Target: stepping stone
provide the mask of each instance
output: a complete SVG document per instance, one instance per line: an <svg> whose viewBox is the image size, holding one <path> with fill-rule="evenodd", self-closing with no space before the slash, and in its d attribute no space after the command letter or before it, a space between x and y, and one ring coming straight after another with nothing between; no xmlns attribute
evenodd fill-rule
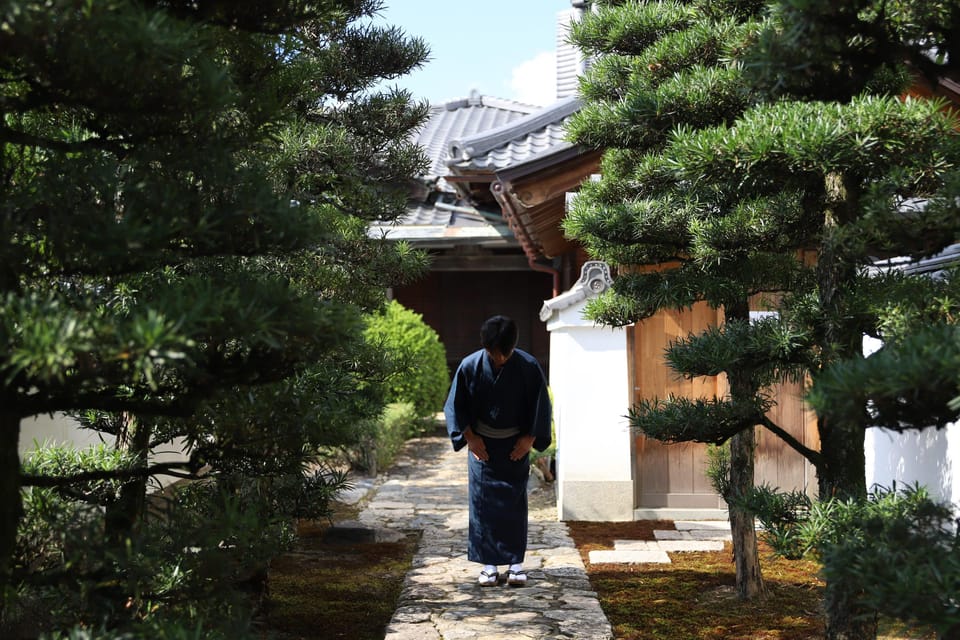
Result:
<svg viewBox="0 0 960 640"><path fill-rule="evenodd" d="M657 541L666 540L687 540L692 539L688 531L660 530L654 530L653 532L654 536Z"/></svg>
<svg viewBox="0 0 960 640"><path fill-rule="evenodd" d="M713 530L691 530L687 532L692 540L713 540L728 541L732 540L732 534L728 531L724 532Z"/></svg>
<svg viewBox="0 0 960 640"><path fill-rule="evenodd" d="M615 550L630 551L656 551L661 549L661 547L657 541L643 540L614 540L614 546Z"/></svg>
<svg viewBox="0 0 960 640"><path fill-rule="evenodd" d="M729 531L730 525L728 521L724 520L717 520L713 521L675 521L674 524L675 528L680 531L687 530L702 530L707 529Z"/></svg>
<svg viewBox="0 0 960 640"><path fill-rule="evenodd" d="M666 540L657 542L664 551L673 552L721 551L724 549L724 543L721 541L680 540Z"/></svg>
<svg viewBox="0 0 960 640"><path fill-rule="evenodd" d="M684 531L662 530L654 530L654 537L658 540L709 540L713 541L718 540L722 541L727 540L731 540L733 536L728 532L723 532L716 530L688 530Z"/></svg>
<svg viewBox="0 0 960 640"><path fill-rule="evenodd" d="M672 563L666 552L662 550L594 550L589 552L589 561L596 564L605 563L641 564L646 563Z"/></svg>

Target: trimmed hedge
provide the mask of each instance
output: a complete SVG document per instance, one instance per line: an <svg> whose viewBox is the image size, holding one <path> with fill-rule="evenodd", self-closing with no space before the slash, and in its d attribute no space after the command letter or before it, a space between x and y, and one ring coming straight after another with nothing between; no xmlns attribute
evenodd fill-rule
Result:
<svg viewBox="0 0 960 640"><path fill-rule="evenodd" d="M409 310L393 299L385 307L383 311L369 316L366 332L367 341L372 344L383 346L394 365L394 373L386 382L386 399L388 403L410 403L418 417L424 419L432 416L442 410L450 380L447 368L445 350L436 332L423 321L422 315Z"/></svg>

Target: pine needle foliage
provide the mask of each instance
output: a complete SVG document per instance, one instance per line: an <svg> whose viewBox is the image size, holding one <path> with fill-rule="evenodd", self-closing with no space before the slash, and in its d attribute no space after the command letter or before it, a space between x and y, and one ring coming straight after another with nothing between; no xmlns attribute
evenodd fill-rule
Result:
<svg viewBox="0 0 960 640"><path fill-rule="evenodd" d="M934 427L955 419L958 372L952 363L953 278L938 280L899 266L933 255L956 240L960 227L956 209L958 154L955 111L941 100L908 97L912 86L922 95L955 68L958 13L952 3L790 0L715 3L692 0L688 2L599 2L573 31L573 41L597 61L580 82L586 104L569 129L574 142L605 150L601 179L584 185L569 212L564 228L594 256L621 268L612 291L589 304L589 316L608 324L627 325L666 309L683 309L699 301L724 310L729 330L712 330L677 341L668 348L667 362L682 376L726 374L731 392L726 398L650 399L631 410L631 424L649 435L668 441L722 442L762 424L815 465L821 497L866 499L864 440L867 427L890 425L897 429ZM786 378L809 379L818 416L819 452L802 445L763 414L774 399L770 384ZM828 637L868 638L873 628L843 584L827 587ZM870 359L861 355L864 334L889 343ZM747 309L760 298L760 310L777 312L766 321L749 323ZM920 378L923 361L932 362L935 374Z"/></svg>
<svg viewBox="0 0 960 640"><path fill-rule="evenodd" d="M363 340L363 317L383 305L383 289L423 273L425 258L408 247L367 237L369 220L393 220L405 211L409 178L423 169L423 153L408 140L428 111L405 91L375 88L420 66L428 55L423 41L369 20L383 8L380 0L103 2L3 0L0 4L0 523L0 585L9 584L22 486L70 486L70 477L21 472L17 446L21 420L36 414L71 412L131 453L132 465L114 471L131 491L127 521L116 536L134 535L146 477L150 475L149 453L175 436L187 444L188 457L163 469L194 478L201 469L215 479L302 473L319 445L338 445L355 437L353 425L382 411L386 360Z"/></svg>

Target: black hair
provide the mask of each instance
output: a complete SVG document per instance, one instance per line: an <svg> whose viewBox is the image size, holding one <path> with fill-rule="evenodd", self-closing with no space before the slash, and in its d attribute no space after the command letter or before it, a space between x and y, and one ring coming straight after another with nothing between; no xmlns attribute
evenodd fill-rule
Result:
<svg viewBox="0 0 960 640"><path fill-rule="evenodd" d="M516 324L511 318L501 315L496 315L486 320L481 327L480 333L481 337L481 346L488 350L496 350L505 355L510 354L516 347L518 340L518 329Z"/></svg>

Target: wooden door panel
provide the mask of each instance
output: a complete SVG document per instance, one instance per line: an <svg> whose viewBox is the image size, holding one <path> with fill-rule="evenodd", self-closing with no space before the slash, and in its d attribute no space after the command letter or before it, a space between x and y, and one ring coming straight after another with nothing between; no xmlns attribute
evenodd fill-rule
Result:
<svg viewBox="0 0 960 640"><path fill-rule="evenodd" d="M701 303L689 310L662 312L632 327L629 336L634 402L644 399L665 398L672 394L690 398L722 396L727 390L725 377L700 377L690 381L678 377L666 364L663 352L671 341L702 331L721 320L722 312ZM665 444L638 434L634 438L634 471L636 504L638 508L672 507L677 508L717 507L724 504L714 491L705 473L707 462L706 445L694 443ZM795 451L765 429L757 428L756 484L766 483L785 490L804 489L814 493L816 484L812 467ZM799 383L784 383L776 389L777 405L771 409L770 418L807 446L816 449L816 417L802 402L803 385Z"/></svg>
<svg viewBox="0 0 960 640"><path fill-rule="evenodd" d="M721 503L705 474L706 462L706 445L694 443L665 444L638 434L635 438L635 470L637 506L645 508L671 507L676 508L715 508ZM703 303L691 310L662 312L636 325L633 330L632 346L634 391L634 402L644 398L666 398L671 395L690 397L711 396L716 395L718 380L714 378L683 379L670 370L664 359L664 351L670 342L702 330L717 320L717 312Z"/></svg>

